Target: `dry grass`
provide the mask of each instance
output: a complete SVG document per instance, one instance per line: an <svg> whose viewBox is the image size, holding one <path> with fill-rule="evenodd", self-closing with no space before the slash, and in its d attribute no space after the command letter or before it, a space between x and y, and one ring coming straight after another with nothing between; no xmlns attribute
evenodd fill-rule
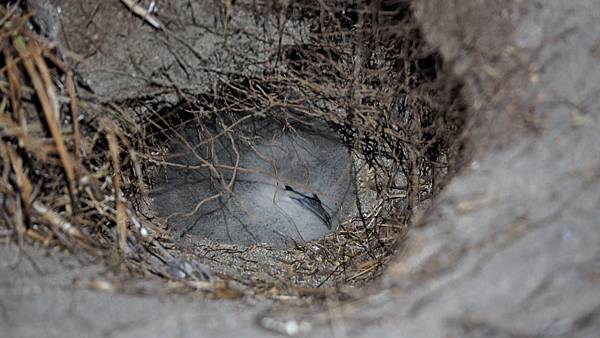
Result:
<svg viewBox="0 0 600 338"><path fill-rule="evenodd" d="M7 235L22 245L25 240L37 242L46 247L59 245L71 251L108 259L123 269L142 274L152 273L167 279L177 279L169 270L173 267L169 231L137 215L139 202L143 200L151 169L169 164L159 157L167 140L187 141L177 132L182 123L195 123L199 131L199 142L207 146L219 138L226 138L234 147L237 142L252 143L251 135L244 135L237 126L247 119L268 118L288 126L290 121L322 120L333 126L364 165L363 171L369 174L359 188L374 195L376 199L366 211L359 205L360 217L345 222L339 232L309 246L300 246L293 251L296 259L287 283L257 282L250 288L252 294L268 294L276 298L284 294L317 297L324 295L317 289L324 285L362 284L375 278L404 237L415 212L426 201L431 201L453 171L460 144L454 142L462 124L461 108L455 99L457 88L451 80L444 78L439 57L422 40L408 8L401 4L388 9L380 1L361 8L341 10L339 1L324 1L319 10L300 1L275 13L281 28L285 20L301 17L318 25L310 29L308 38L294 46L282 46L280 40L274 53L278 66L272 71L252 75L215 73L220 83L213 92L194 97L184 96L177 106L153 110L149 106L139 120L130 112L140 108L144 102L131 102L129 107L95 103L78 96L74 71L62 63L50 44L27 28L28 16L0 7L0 93L0 146L2 176L0 216ZM225 283L239 277L186 272L175 290L209 290L214 297L234 298L240 295ZM305 288L288 282L297 274L319 275L321 281ZM236 165L230 168L214 166L215 160L197 154L202 164L220 178L220 170L245 170ZM230 247L216 245L219 255L229 255ZM223 192L232 188L233 181L221 180ZM202 127L209 123L218 127L216 132ZM61 82L66 84L64 89L56 87ZM192 150L199 145L187 144Z"/></svg>
<svg viewBox="0 0 600 338"><path fill-rule="evenodd" d="M216 83L212 92L191 98L184 98L178 105L157 110L145 115L146 125L154 126L146 138L147 148L159 153L164 145L158 139L174 140L194 154L201 167L209 167L214 178L223 177L226 171L254 169L218 165L218 158L210 157L211 143L223 138L236 149L236 143L252 147L252 138L243 127L245 121L267 119L287 130L293 130L293 123L309 125L316 120L323 121L334 128L364 166L358 169L367 173L359 189L375 196L374 201L364 206L359 205L360 217L346 221L336 234L311 244L298 246L293 254L298 262L290 268L295 272L282 279L293 280L295 275L318 276L319 283L308 277L305 288L353 284L361 285L378 276L392 253L401 245L415 213L433 199L456 168L461 143L455 141L464 117L458 96L459 86L444 74L440 57L422 40L409 8L401 4L390 9L376 2L362 8L347 9L343 16L344 2L329 1L312 8L304 2L296 2L285 8L240 8L261 15L269 12L275 20L273 24L281 24L281 10L286 10L287 19L300 17L313 25L302 40L286 45L280 45L280 39L274 39L271 63L276 67L248 74L222 74L215 71ZM267 278L254 282L262 291L276 289L282 294L296 293L297 289L284 282L271 282ZM177 130L184 125L195 126L200 144L190 144ZM182 165L147 155L146 159L164 166ZM231 247L211 247L222 257L230 255ZM247 55L249 64L265 63L260 56ZM231 182L222 181L218 188L223 194L229 191ZM240 272L252 270L253 266L240 263ZM199 202L194 212L210 199L217 198L218 194ZM241 250L249 258L252 250ZM295 36L287 36L285 40L293 40Z"/></svg>
<svg viewBox="0 0 600 338"><path fill-rule="evenodd" d="M111 122L108 127L93 120L108 108L78 100L73 71L67 68L54 53L53 48L50 44L27 27L29 16L0 7L1 26L0 35L0 89L3 94L0 115L0 150L2 154L2 220L9 236L14 236L21 244L25 238L40 242L46 247L59 244L71 251L84 251L89 254L102 256L104 251L112 249L114 235L108 231L116 219L120 222L119 235L121 239L129 235L123 216L125 212L121 198L122 192L119 184L121 147L110 147L111 157L106 157L106 139L115 141L116 135L124 136L124 128L117 123ZM91 116L82 120L79 111L82 104ZM116 183L108 186L106 179L112 177ZM57 83L66 82L66 88L59 89ZM112 169L107 166L108 159L112 159ZM120 250L125 251L122 240ZM116 215L112 212L115 208L119 211ZM109 142L111 146L117 143Z"/></svg>

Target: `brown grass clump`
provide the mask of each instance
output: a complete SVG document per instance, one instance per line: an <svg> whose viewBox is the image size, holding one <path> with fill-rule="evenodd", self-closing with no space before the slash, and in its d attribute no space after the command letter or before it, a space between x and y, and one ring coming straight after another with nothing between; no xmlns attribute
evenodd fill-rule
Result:
<svg viewBox="0 0 600 338"><path fill-rule="evenodd" d="M0 147L2 175L0 216L7 235L13 237L21 244L27 238L40 243L46 247L59 244L71 251L82 251L95 256L114 249L124 253L128 251L125 239L133 233L125 224L133 220L122 194L128 187L121 182L121 163L131 161L132 156L125 157L121 150L128 143L125 131L128 121L118 121L118 111L80 100L76 90L74 73L56 54L52 45L29 29L27 25L31 15L0 7L0 91L2 95L0 103ZM56 84L64 84L64 89Z"/></svg>

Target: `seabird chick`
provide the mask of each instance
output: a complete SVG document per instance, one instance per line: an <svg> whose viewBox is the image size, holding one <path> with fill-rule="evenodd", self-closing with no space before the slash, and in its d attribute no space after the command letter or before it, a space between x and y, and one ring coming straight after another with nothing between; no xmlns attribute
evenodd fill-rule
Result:
<svg viewBox="0 0 600 338"><path fill-rule="evenodd" d="M285 185L285 190L297 195L289 197L298 202L302 206L307 209L321 219L328 229L332 229L331 217L324 207L321 201L317 195L313 193L313 196L309 196L299 192L295 190L291 187L289 185Z"/></svg>

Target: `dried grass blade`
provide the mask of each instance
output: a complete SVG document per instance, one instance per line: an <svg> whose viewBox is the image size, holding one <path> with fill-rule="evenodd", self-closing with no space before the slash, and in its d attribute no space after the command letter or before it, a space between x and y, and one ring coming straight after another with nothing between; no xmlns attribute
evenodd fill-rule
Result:
<svg viewBox="0 0 600 338"><path fill-rule="evenodd" d="M23 129L16 124L9 116L0 116L0 128L2 128L2 132L0 132L0 137L17 137L19 146L23 148L30 153L37 159L43 162L47 162L49 158L46 150L47 148L44 144L30 134L25 133Z"/></svg>
<svg viewBox="0 0 600 338"><path fill-rule="evenodd" d="M69 222L65 220L57 213L51 210L50 208L38 201L32 202L32 208L41 218L56 234L64 233L73 238L80 241L80 244L84 244L88 247L91 247L89 239L76 227Z"/></svg>
<svg viewBox="0 0 600 338"><path fill-rule="evenodd" d="M157 18L150 13L150 11L138 4L138 0L120 0L126 6L135 14L141 17L156 29L162 29L163 25Z"/></svg>
<svg viewBox="0 0 600 338"><path fill-rule="evenodd" d="M10 169L11 165L9 163L10 159L6 151L4 143L0 141L0 157L2 160L2 166L0 166L2 170L0 185L0 193L7 194L9 190L10 185L9 180Z"/></svg>
<svg viewBox="0 0 600 338"><path fill-rule="evenodd" d="M79 125L79 121L78 100L75 87L74 80L74 75L70 69L67 73L66 87L70 98L71 104L71 111L73 128L74 146L75 176L78 181L81 174L81 158L80 160L81 152L80 154L81 146L81 135Z"/></svg>
<svg viewBox="0 0 600 338"><path fill-rule="evenodd" d="M15 175L15 179L20 192L21 197L24 205L27 210L30 206L32 201L32 191L33 191L31 183L24 170L23 165L23 160L10 146L2 144L9 158Z"/></svg>
<svg viewBox="0 0 600 338"><path fill-rule="evenodd" d="M115 195L117 226L119 237L119 246L123 253L127 252L127 246L126 242L127 234L127 218L126 209L121 198L121 175L120 168L119 147L115 135L110 129L106 135L113 164L114 174L113 182Z"/></svg>
<svg viewBox="0 0 600 338"><path fill-rule="evenodd" d="M23 111L21 105L21 81L22 75L16 66L16 62L11 52L6 48L3 53L6 59L7 75L8 75L10 95L11 103L16 118L19 122L24 134L28 134L27 122Z"/></svg>
<svg viewBox="0 0 600 338"><path fill-rule="evenodd" d="M27 229L25 222L25 214L30 208L32 196L32 186L30 181L24 171L22 160L11 147L2 142L0 145L3 155L9 159L11 166L15 175L15 180L19 189L21 201L14 201L15 210L13 219L16 226L17 239L19 247L22 247L24 235ZM20 257L20 255L17 259L17 263ZM25 210L21 207L24 206Z"/></svg>
<svg viewBox="0 0 600 338"><path fill-rule="evenodd" d="M49 129L56 146L67 177L68 184L72 202L73 210L76 211L76 204L77 188L74 169L72 161L67 149L59 124L56 97L47 67L42 57L39 47L34 41L28 46L26 42L22 36L17 36L14 41L17 49L23 60L23 63L32 82L42 108ZM32 56L41 72L42 78L32 60Z"/></svg>

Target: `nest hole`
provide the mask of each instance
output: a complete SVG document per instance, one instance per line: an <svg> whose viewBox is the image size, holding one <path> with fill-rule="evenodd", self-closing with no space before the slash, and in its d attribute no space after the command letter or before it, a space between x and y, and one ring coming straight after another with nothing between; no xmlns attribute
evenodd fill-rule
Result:
<svg viewBox="0 0 600 338"><path fill-rule="evenodd" d="M222 53L238 65L239 72L206 71L213 77L202 94L173 90L171 98L141 99L106 105L80 101L85 110L81 125L73 123L66 142L54 131L55 144L62 144L61 162L44 152L47 125L37 119L40 106L26 105L32 116L20 116L20 124L40 125L33 133L13 133L1 147L2 156L13 165L11 173L4 165L5 178L12 174L4 198L13 231L46 242L56 238L72 250L79 243L90 252L118 253L119 263L131 271L159 275L166 280L207 281L211 284L182 284L190 291L206 288L214 297L263 296L275 299L307 299L348 296L353 287L362 286L378 277L394 252L402 246L414 215L426 209L460 165L463 151L462 129L467 118L460 94L460 85L445 69L441 57L423 39L407 2L382 0L357 3L330 0L283 2L287 6L263 6L256 2L236 4L239 13L246 13L265 34L236 29L234 19ZM35 203L25 182L28 174L38 182ZM243 44L253 39L265 49L245 54ZM29 47L40 65L46 65L40 48L35 42ZM73 88L70 98L73 122L78 122ZM9 106L14 112L20 110L20 98L13 95ZM68 152L73 147L77 165L74 171ZM57 108L39 101L48 112ZM26 214L31 203L37 214ZM21 52L19 41L14 41L15 51ZM73 219L77 226L63 220L63 216ZM11 67L11 74L16 78L21 74ZM37 71L29 66L30 76L35 77ZM47 88L54 86L48 77ZM41 166L50 163L51 171Z"/></svg>
<svg viewBox="0 0 600 338"><path fill-rule="evenodd" d="M297 45L282 46L286 56L282 59L284 74L265 71L259 76L235 76L226 78L211 91L169 107L144 112L146 129L145 143L152 160L147 169L147 194L140 199L140 209L160 224L166 225L174 237L172 249L189 262L206 267L239 293L285 299L290 296L344 297L354 286L362 286L378 277L395 250L402 245L414 214L426 209L459 165L461 153L460 133L465 111L459 96L460 86L445 71L440 57L423 42L418 31L409 30L402 34L392 34L372 47L375 52L364 60L365 70L372 77L364 77L360 95L347 95L341 90L349 84L338 82L340 74L330 74L334 89L314 87L323 83L324 70L338 71L345 66L350 73L356 61L354 54L344 56L340 50L327 53ZM176 266L172 277L185 278L187 273ZM393 41L400 53L388 46L381 48L385 41ZM411 21L403 15L401 24L410 26ZM337 41L341 50L347 42ZM291 53L301 47L303 54ZM410 46L411 52L403 50L404 46Z"/></svg>
<svg viewBox="0 0 600 338"><path fill-rule="evenodd" d="M250 76L235 75L224 77L211 91L171 106L144 113L147 135L145 141L153 156L147 171L147 194L139 204L143 212L168 227L174 237L173 250L195 263L206 267L242 294L266 295L273 298L303 295L342 295L350 287L363 285L379 276L390 255L402 244L414 214L426 208L456 168L461 151L459 136L465 113L459 94L460 86L444 69L441 57L424 42L407 5L384 2L366 7L335 5L335 15L326 15L299 1L286 14L308 33L309 38L280 44L275 57L278 68L263 69Z"/></svg>

